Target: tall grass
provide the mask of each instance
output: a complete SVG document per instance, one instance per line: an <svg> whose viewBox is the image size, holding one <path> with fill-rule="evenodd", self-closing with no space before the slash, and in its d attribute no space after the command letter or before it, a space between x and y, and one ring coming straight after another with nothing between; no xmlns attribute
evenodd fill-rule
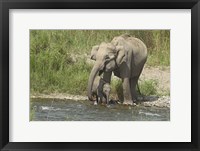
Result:
<svg viewBox="0 0 200 151"><path fill-rule="evenodd" d="M92 67L91 65L86 64L86 56L90 54L91 48L93 46L99 44L104 41L109 43L113 38L114 36L118 36L122 34L127 33L140 39L147 45L148 51L148 59L147 64L150 66L169 66L170 62L169 58L170 54L170 32L167 30L30 30L30 69L31 75L30 79L31 83L31 92L47 93L54 92L63 92L73 94L85 94L89 75Z"/></svg>

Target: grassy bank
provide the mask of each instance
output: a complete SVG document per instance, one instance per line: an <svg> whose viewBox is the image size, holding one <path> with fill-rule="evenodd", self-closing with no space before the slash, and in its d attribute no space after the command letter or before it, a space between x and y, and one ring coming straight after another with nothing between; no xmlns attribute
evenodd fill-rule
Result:
<svg viewBox="0 0 200 151"><path fill-rule="evenodd" d="M30 30L30 72L31 89L31 93L64 93L85 95L86 91L89 74L91 70L92 66L86 63L86 56L90 54L91 48L93 46L99 44L104 41L109 43L113 38L113 37L121 34L128 33L142 40L147 46L149 54L147 64L150 66L169 66L170 62L169 55L170 57L170 32L166 30L132 30L130 31L124 30L61 30ZM113 87L117 86L118 82L114 82ZM116 90L112 92L114 93L120 90Z"/></svg>

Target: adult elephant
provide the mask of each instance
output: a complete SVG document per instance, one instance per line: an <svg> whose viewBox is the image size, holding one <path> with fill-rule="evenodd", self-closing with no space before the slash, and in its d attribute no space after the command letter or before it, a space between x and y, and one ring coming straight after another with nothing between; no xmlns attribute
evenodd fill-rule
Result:
<svg viewBox="0 0 200 151"><path fill-rule="evenodd" d="M120 35L122 36L114 37L114 39L110 42L112 43L106 43L104 42L99 45L92 48L91 55L91 59L96 60L96 61L90 74L88 84L88 97L91 101L92 99L92 87L95 77L103 72L104 72L104 76L103 78L106 82L110 82L112 71L114 72L114 75L122 79L123 90L124 102L122 103L132 105L136 100L137 96L136 89L136 85L145 63L147 59L147 49L145 44L140 40L134 37L132 37L128 35Z"/></svg>

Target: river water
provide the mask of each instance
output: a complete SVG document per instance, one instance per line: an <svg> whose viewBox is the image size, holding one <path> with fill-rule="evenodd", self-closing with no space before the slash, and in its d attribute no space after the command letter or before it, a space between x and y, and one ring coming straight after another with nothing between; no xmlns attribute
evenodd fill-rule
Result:
<svg viewBox="0 0 200 151"><path fill-rule="evenodd" d="M168 108L149 107L145 107L141 105L130 107L132 106L126 106L119 104L110 104L109 106L101 105L94 105L89 101L82 101L68 100L46 99L31 99L30 111L30 120L33 121L169 121L170 119L170 109Z"/></svg>

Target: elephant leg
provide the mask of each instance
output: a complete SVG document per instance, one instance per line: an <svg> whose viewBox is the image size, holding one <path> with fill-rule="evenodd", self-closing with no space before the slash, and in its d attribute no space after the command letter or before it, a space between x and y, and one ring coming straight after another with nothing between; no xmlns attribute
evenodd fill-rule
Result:
<svg viewBox="0 0 200 151"><path fill-rule="evenodd" d="M106 99L103 95L102 99L102 103L105 104L106 103Z"/></svg>
<svg viewBox="0 0 200 151"><path fill-rule="evenodd" d="M131 84L130 88L131 86L131 91L132 99L135 103L138 95L136 90L136 86L138 82L139 76L136 77L134 77L130 79L130 86Z"/></svg>
<svg viewBox="0 0 200 151"><path fill-rule="evenodd" d="M102 97L100 96L99 95L98 104L101 104L102 102Z"/></svg>
<svg viewBox="0 0 200 151"><path fill-rule="evenodd" d="M103 96L105 95L101 93L100 100L101 104L105 104L106 100L105 96Z"/></svg>
<svg viewBox="0 0 200 151"><path fill-rule="evenodd" d="M109 95L106 95L106 102L108 106L109 104Z"/></svg>
<svg viewBox="0 0 200 151"><path fill-rule="evenodd" d="M131 95L130 82L129 78L124 78L123 81L123 90L124 100L123 104L129 105L133 105L132 96Z"/></svg>
<svg viewBox="0 0 200 151"><path fill-rule="evenodd" d="M97 105L98 103L98 95L94 95L96 96L96 100L94 101L94 105Z"/></svg>

